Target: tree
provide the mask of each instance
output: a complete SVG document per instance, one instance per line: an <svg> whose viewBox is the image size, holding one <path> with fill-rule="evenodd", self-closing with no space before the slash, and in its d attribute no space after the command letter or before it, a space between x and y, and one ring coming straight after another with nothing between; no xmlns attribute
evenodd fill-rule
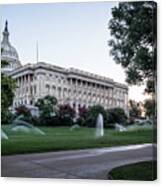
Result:
<svg viewBox="0 0 162 186"><path fill-rule="evenodd" d="M139 106L139 102L138 104L137 102L133 100L129 100L129 113L130 117L135 118L137 118L141 116L141 112L142 112Z"/></svg>
<svg viewBox="0 0 162 186"><path fill-rule="evenodd" d="M144 107L146 112L146 116L152 119L155 119L156 113L156 107L155 100L150 99L146 99L148 100L145 100Z"/></svg>
<svg viewBox="0 0 162 186"><path fill-rule="evenodd" d="M148 93L154 93L156 88L157 68L156 62L157 56L157 40L156 36L157 32L157 20L156 22L157 14L157 7L155 2L149 1L144 1L140 2L121 2L118 7L114 7L112 10L112 18L109 23L109 27L111 34L113 38L109 41L109 45L111 48L111 54L114 58L117 64L121 64L121 65L125 70L127 76L126 80L129 84L134 85L138 85L146 83L146 87L145 91Z"/></svg>
<svg viewBox="0 0 162 186"><path fill-rule="evenodd" d="M12 106L14 97L14 92L16 88L16 81L6 74L2 72L1 75L1 119L3 124L6 123L8 123L10 120L11 112L10 114L9 107ZM9 64L6 61L2 60L1 61L1 68L2 68Z"/></svg>
<svg viewBox="0 0 162 186"><path fill-rule="evenodd" d="M46 96L43 98L38 99L38 100L35 105L36 106L39 108L40 116L40 121L42 125L48 125L52 124L52 119L56 114L57 110L56 109L57 99L55 97L47 95L48 96Z"/></svg>

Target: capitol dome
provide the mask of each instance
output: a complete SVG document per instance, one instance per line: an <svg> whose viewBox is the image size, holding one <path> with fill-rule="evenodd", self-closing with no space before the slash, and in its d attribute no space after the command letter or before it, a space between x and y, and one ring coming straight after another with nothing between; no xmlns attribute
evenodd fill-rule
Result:
<svg viewBox="0 0 162 186"><path fill-rule="evenodd" d="M9 39L8 24L6 20L5 27L5 28L3 32L3 38L1 44L2 53L1 54L1 59L7 61L9 64L1 70L6 71L11 71L15 69L16 68L21 66L21 64L19 60L18 54L15 48L10 44Z"/></svg>

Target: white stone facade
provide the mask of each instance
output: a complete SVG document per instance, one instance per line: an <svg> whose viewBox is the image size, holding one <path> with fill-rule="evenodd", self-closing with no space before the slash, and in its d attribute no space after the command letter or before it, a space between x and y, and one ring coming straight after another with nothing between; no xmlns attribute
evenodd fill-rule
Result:
<svg viewBox="0 0 162 186"><path fill-rule="evenodd" d="M42 98L47 95L55 96L57 99L59 104L64 104L68 103L74 108L78 111L78 108L83 106L87 107L100 104L105 108L109 108L120 107L124 109L127 114L128 110L128 88L126 85L115 82L111 79L76 69L72 68L67 69L60 67L41 62L35 64L31 64L25 65L14 70L10 74L17 82L17 88L15 93L14 104L13 106L16 107L23 104L28 105L33 105L40 98Z"/></svg>

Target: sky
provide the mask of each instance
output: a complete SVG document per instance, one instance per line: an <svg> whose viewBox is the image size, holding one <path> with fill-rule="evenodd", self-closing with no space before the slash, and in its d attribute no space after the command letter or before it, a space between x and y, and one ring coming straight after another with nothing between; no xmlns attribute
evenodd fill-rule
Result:
<svg viewBox="0 0 162 186"><path fill-rule="evenodd" d="M115 63L112 56L110 56L110 48L107 41L111 39L110 32L108 28L108 23L111 18L111 8L119 4L116 2L96 2L90 3L57 3L35 4L25 4L1 5L1 32L2 34L6 18L8 21L8 27L10 34L10 43L17 49L21 63L23 64L32 63L36 63L37 59L37 52L36 47L38 42L38 61L45 62L60 66L67 68L72 67L87 71L111 78L120 83L125 83L125 79L126 77L124 71L121 66ZM129 98L138 101L144 100L146 98L143 93L143 87L129 86Z"/></svg>

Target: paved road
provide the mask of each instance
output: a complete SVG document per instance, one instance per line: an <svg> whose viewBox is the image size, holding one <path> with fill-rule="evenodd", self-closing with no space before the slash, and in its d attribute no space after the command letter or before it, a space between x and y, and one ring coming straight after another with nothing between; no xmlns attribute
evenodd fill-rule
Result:
<svg viewBox="0 0 162 186"><path fill-rule="evenodd" d="M2 172L1 170L2 177L34 177L41 178L39 177L48 178L65 178L74 179L72 178L79 179L107 179L108 172L113 168L121 165L143 161L148 160L152 160L155 158L154 153L156 149L156 146L152 144L143 144L141 145L133 145L117 147L107 148L89 149L83 150L65 151L45 153L33 154L20 155L6 156L2 156Z"/></svg>

